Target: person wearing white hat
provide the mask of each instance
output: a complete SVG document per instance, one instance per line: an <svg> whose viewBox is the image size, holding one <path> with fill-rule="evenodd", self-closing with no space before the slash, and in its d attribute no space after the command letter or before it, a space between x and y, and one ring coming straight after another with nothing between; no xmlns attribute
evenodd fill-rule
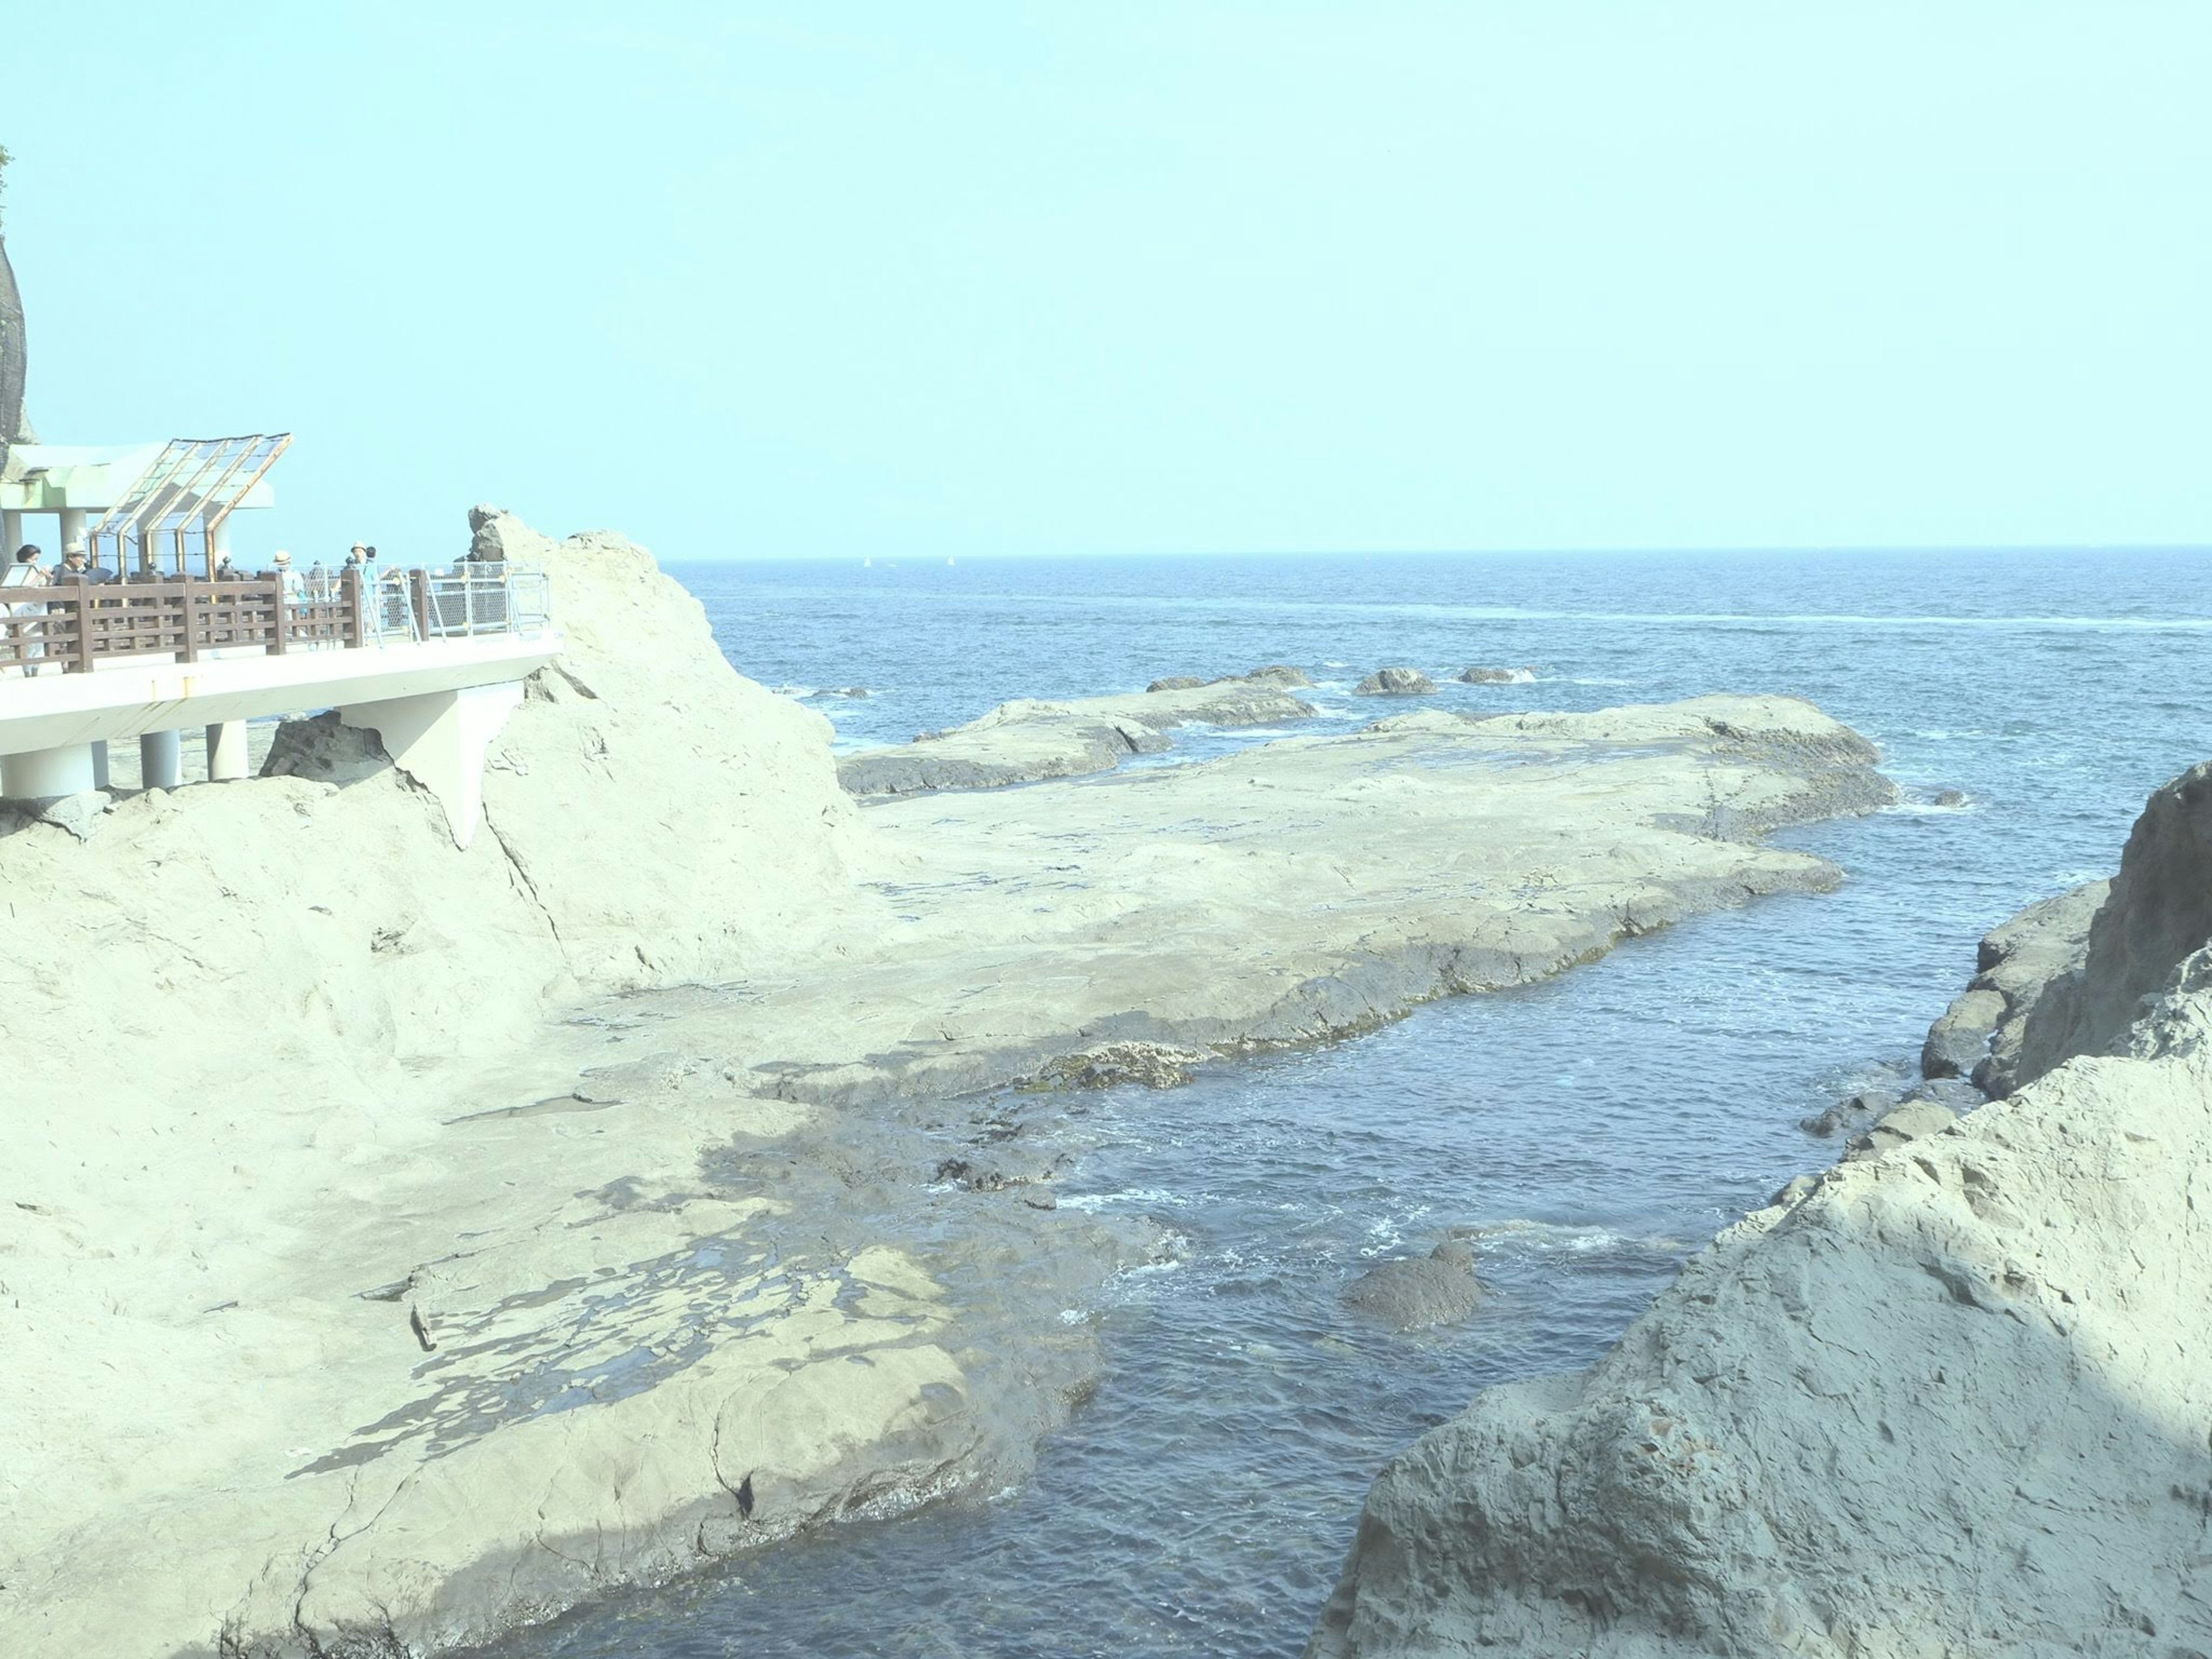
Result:
<svg viewBox="0 0 2212 1659"><path fill-rule="evenodd" d="M283 598L289 605L301 604L304 594L303 577L291 568L291 556L289 550L278 550L272 556L272 563L280 581Z"/></svg>

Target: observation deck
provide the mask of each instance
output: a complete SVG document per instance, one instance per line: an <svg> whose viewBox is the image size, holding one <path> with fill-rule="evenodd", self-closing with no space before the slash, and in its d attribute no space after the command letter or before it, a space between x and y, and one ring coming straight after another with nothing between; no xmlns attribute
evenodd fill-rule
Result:
<svg viewBox="0 0 2212 1659"><path fill-rule="evenodd" d="M41 801L106 787L106 745L136 736L146 787L182 786L181 730L204 729L211 782L246 775L246 721L273 715L334 708L345 725L375 731L394 762L440 799L457 843L465 848L480 823L483 758L532 674L559 652L543 571L498 562L461 563L445 570L396 569L369 576L359 567L213 580L142 569L129 581L63 579L43 585L0 587L0 799Z"/></svg>

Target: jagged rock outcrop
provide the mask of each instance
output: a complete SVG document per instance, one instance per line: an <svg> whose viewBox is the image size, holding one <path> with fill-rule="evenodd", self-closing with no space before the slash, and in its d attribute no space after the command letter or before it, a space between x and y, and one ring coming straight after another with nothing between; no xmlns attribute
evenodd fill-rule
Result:
<svg viewBox="0 0 2212 1659"><path fill-rule="evenodd" d="M1364 696L1411 696L1432 694L1437 690L1432 679L1419 670L1401 666L1389 666L1380 670L1361 680L1353 689L1355 694Z"/></svg>
<svg viewBox="0 0 2212 1659"><path fill-rule="evenodd" d="M1986 1095L2001 1097L2013 1086L2021 1042L2030 1015L2049 984L2081 966L2087 951L2090 921L2106 897L2109 882L2094 881L2031 905L1985 936L1979 945L1977 976L1931 1027L1921 1054L1923 1073L1931 1079L1967 1077Z"/></svg>
<svg viewBox="0 0 2212 1659"><path fill-rule="evenodd" d="M2179 967L2212 939L2212 763L2199 764L2154 793L2130 833L2118 873L2090 922L2081 954L2049 979L2038 1000L2024 1013L2016 1060L2005 1070L1994 1093L2032 1081L2074 1055L2114 1052L2129 1043L2149 999L2166 989Z"/></svg>
<svg viewBox="0 0 2212 1659"><path fill-rule="evenodd" d="M1696 1257L1609 1353L1587 1371L1490 1390L1383 1471L1309 1651L1321 1659L1402 1659L1500 1649L1615 1659L1796 1654L1832 1659L2212 1652L2203 1540L2212 1496L2212 1244L2202 1222L2212 1153L2211 769L2198 768L2152 797L2091 929L2085 960L2046 984L2034 976L2063 957L2087 895L2065 895L1992 934L1984 970L2027 1007L2016 1092L1954 1121L1942 1104L1912 1102L1871 1133L1843 1165L1798 1181Z"/></svg>
<svg viewBox="0 0 2212 1659"><path fill-rule="evenodd" d="M1512 667L1477 665L1465 668L1457 678L1462 683L1481 684L1530 684L1535 680L1535 671L1532 666Z"/></svg>

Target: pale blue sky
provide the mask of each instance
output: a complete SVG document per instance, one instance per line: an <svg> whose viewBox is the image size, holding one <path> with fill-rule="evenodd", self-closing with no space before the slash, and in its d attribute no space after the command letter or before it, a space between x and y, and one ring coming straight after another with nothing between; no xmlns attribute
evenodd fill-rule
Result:
<svg viewBox="0 0 2212 1659"><path fill-rule="evenodd" d="M71 0L0 70L0 140L14 150L4 224L29 310L33 413L51 441L99 441L289 427L299 435L277 475L283 505L242 539L327 553L362 535L392 558L453 551L471 501L495 499L550 529L621 527L669 557L1160 550L2204 542L2212 539L2212 124L2203 119L2212 6L2120 0L1791 3L1226 3L484 4L209 8Z"/></svg>

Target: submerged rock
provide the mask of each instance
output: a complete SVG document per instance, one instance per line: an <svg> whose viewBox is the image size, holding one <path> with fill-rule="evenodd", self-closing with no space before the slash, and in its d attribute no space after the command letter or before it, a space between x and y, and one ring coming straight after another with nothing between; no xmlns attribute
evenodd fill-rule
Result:
<svg viewBox="0 0 2212 1659"><path fill-rule="evenodd" d="M1431 694L1437 690L1435 684L1425 672L1407 667L1394 666L1382 669L1364 678L1354 687L1355 694L1364 696L1400 696Z"/></svg>
<svg viewBox="0 0 2212 1659"><path fill-rule="evenodd" d="M1475 1254L1469 1244L1455 1239L1439 1243L1427 1257L1384 1261L1366 1270L1344 1293L1345 1302L1401 1331L1413 1331L1465 1320L1480 1305L1484 1292L1475 1273Z"/></svg>
<svg viewBox="0 0 2212 1659"><path fill-rule="evenodd" d="M1535 671L1532 665L1516 668L1495 666L1469 666L1456 678L1463 683L1481 684L1532 684L1535 678Z"/></svg>
<svg viewBox="0 0 2212 1659"><path fill-rule="evenodd" d="M1897 1091L1875 1089L1859 1091L1819 1113L1801 1120L1799 1127L1807 1133L1821 1138L1868 1124L1901 1104L1902 1096Z"/></svg>
<svg viewBox="0 0 2212 1659"><path fill-rule="evenodd" d="M1131 1083L1160 1090L1190 1082L1195 1067L1212 1057L1204 1050L1160 1043L1133 1041L1099 1045L1051 1061L1038 1073L1036 1082L1040 1086L1094 1090Z"/></svg>

